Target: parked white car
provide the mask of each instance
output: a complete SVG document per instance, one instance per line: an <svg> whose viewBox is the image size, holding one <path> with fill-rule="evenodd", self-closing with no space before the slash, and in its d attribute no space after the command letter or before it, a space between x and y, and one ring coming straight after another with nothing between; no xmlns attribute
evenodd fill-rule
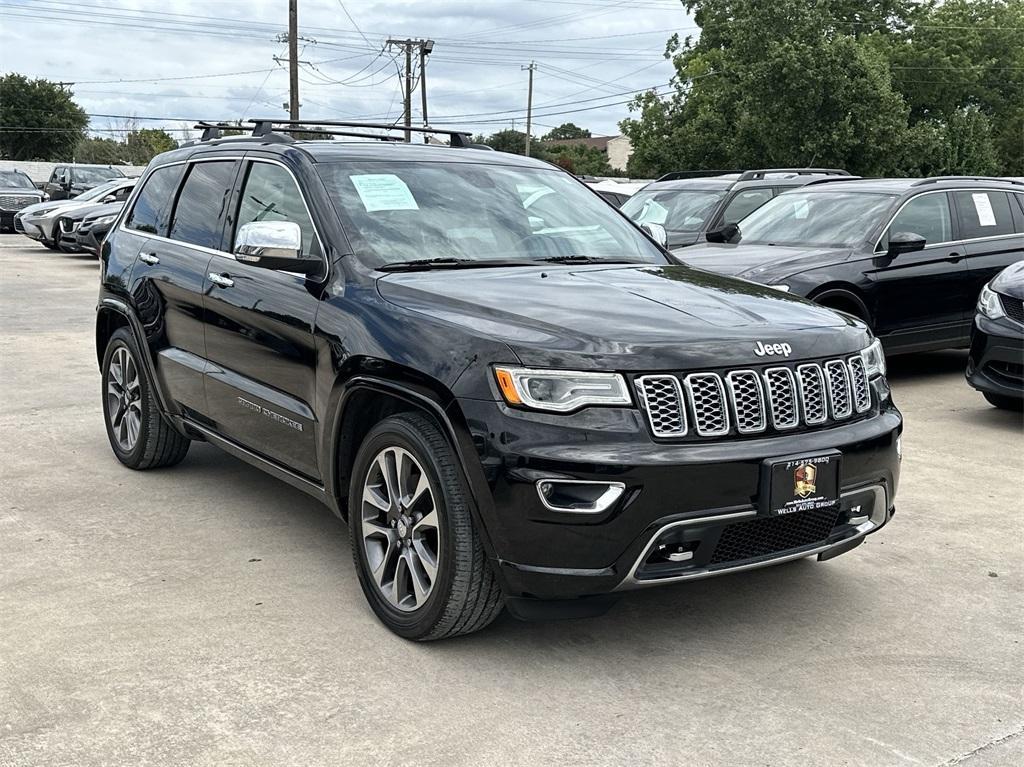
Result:
<svg viewBox="0 0 1024 767"><path fill-rule="evenodd" d="M23 208L14 216L14 230L40 242L49 249L54 250L58 249L59 233L55 230L59 216L70 210L98 203L123 201L127 199L138 179L133 178L123 178L107 182L91 189L71 199L43 202Z"/></svg>

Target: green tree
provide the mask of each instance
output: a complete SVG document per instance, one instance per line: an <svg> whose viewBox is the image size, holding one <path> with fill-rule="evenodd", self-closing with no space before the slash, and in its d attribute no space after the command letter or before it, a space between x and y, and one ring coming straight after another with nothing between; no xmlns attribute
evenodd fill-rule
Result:
<svg viewBox="0 0 1024 767"><path fill-rule="evenodd" d="M675 91L666 102L647 92L632 104L640 118L623 121L622 130L633 142L630 175L653 176L671 170L734 167L828 165L865 175L885 174L898 154L907 124L908 107L894 86L886 55L865 39L888 26L899 3L846 0L823 0L810 4L802 0L683 0L703 30L698 42L671 37L666 52L676 67Z"/></svg>
<svg viewBox="0 0 1024 767"><path fill-rule="evenodd" d="M567 122L551 130L540 139L543 141L552 141L582 138L590 138L592 135L589 130L581 128L570 122Z"/></svg>
<svg viewBox="0 0 1024 767"><path fill-rule="evenodd" d="M75 149L73 158L76 162L105 165L128 164L128 152L126 144L109 138L94 138L90 137L79 142Z"/></svg>
<svg viewBox="0 0 1024 767"><path fill-rule="evenodd" d="M606 154L599 149L581 144L544 146L542 158L557 165L577 175L614 176L620 175L609 166Z"/></svg>
<svg viewBox="0 0 1024 767"><path fill-rule="evenodd" d="M178 144L166 131L159 129L141 129L127 134L125 139L126 149L126 155L130 164L139 165L147 165L152 158L161 153L177 148Z"/></svg>
<svg viewBox="0 0 1024 767"><path fill-rule="evenodd" d="M42 160L59 161L70 160L77 144L84 136L89 120L84 110L72 100L72 93L59 85L42 79L30 80L23 75L11 73L0 78L0 156L13 160Z"/></svg>
<svg viewBox="0 0 1024 767"><path fill-rule="evenodd" d="M490 146L497 151L519 154L525 154L525 142L526 134L522 132L513 130L504 130L495 133L489 136L480 136L473 140L476 143L482 143ZM531 154L535 153L533 144L531 147Z"/></svg>

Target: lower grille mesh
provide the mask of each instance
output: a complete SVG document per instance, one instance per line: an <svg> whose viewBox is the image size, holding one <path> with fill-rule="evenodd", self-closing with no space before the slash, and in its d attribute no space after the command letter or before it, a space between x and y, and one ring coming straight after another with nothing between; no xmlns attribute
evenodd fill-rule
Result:
<svg viewBox="0 0 1024 767"><path fill-rule="evenodd" d="M803 512L783 516L753 519L733 524L724 529L710 561L711 565L759 558L824 541L832 531L839 513L837 508Z"/></svg>

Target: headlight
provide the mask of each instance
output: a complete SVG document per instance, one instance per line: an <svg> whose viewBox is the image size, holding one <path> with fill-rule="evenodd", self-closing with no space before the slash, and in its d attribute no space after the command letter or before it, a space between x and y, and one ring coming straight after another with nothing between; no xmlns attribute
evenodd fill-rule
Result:
<svg viewBox="0 0 1024 767"><path fill-rule="evenodd" d="M112 223L116 218L116 214L112 215L104 216L96 219L85 222L87 225L92 226L103 225Z"/></svg>
<svg viewBox="0 0 1024 767"><path fill-rule="evenodd" d="M495 374L499 389L508 404L524 406L532 409L556 412L565 412L589 405L630 405L631 401L625 381L621 375L612 373L541 370L506 367L496 367Z"/></svg>
<svg viewBox="0 0 1024 767"><path fill-rule="evenodd" d="M41 202L45 202L50 200L50 196L49 194L44 192L41 199Z"/></svg>
<svg viewBox="0 0 1024 767"><path fill-rule="evenodd" d="M59 209L58 205L57 206L49 207L40 209L30 214L30 215L39 217L46 216L50 215Z"/></svg>
<svg viewBox="0 0 1024 767"><path fill-rule="evenodd" d="M880 340L875 339L869 346L861 351L861 354L866 370L869 379L879 376L884 376L887 372L885 356Z"/></svg>
<svg viewBox="0 0 1024 767"><path fill-rule="evenodd" d="M992 290L988 285L984 285L980 294L977 306L977 312L990 319L998 319L1005 316L1005 314L998 294Z"/></svg>

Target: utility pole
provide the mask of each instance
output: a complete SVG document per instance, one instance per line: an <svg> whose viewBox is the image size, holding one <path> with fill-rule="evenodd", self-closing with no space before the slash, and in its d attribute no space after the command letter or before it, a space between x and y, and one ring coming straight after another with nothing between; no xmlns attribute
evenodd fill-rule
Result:
<svg viewBox="0 0 1024 767"><path fill-rule="evenodd" d="M289 76L290 80L289 93L289 120L299 120L298 39L297 0L289 0L289 32L288 36L289 56Z"/></svg>
<svg viewBox="0 0 1024 767"><path fill-rule="evenodd" d="M526 123L525 150L525 156L530 157L531 134L532 124L532 102L533 80L533 74L537 67L536 63L532 61L528 66L522 66L520 70L528 70L529 74L528 99Z"/></svg>
<svg viewBox="0 0 1024 767"><path fill-rule="evenodd" d="M403 123L406 127L410 127L412 123L412 57L414 48L418 48L420 60L420 78L424 127L427 123L427 101L425 83L425 59L432 51L434 44L433 40L388 39L386 43L388 50L393 46L403 49L405 54L405 63L404 108ZM411 131L405 130L405 143L411 143Z"/></svg>

